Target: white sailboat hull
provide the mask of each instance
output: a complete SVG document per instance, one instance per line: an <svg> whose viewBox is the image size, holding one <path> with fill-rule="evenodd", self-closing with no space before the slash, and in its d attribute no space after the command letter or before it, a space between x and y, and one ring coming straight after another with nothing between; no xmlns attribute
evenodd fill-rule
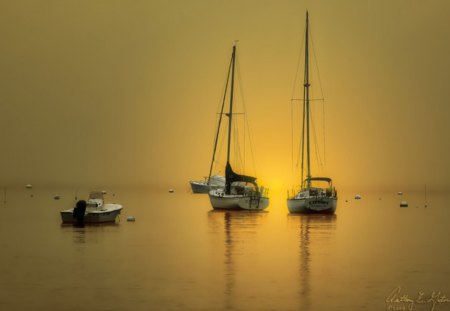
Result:
<svg viewBox="0 0 450 311"><path fill-rule="evenodd" d="M190 183L192 192L195 193L208 193L210 189L210 186L205 182L201 182L191 181Z"/></svg>
<svg viewBox="0 0 450 311"><path fill-rule="evenodd" d="M214 209L233 210L262 210L268 207L269 203L269 198L261 196L253 196L232 194L228 195L221 191L217 191L213 190L209 192L209 196L211 204Z"/></svg>
<svg viewBox="0 0 450 311"><path fill-rule="evenodd" d="M211 190L218 189L224 186L222 185L209 185L205 182L198 182L192 181L190 183L191 185L191 189L193 193L207 193Z"/></svg>
<svg viewBox="0 0 450 311"><path fill-rule="evenodd" d="M241 209L250 210L262 210L268 207L269 203L269 198L267 197L263 197L259 196L257 197L248 196L241 198L239 201L239 206Z"/></svg>
<svg viewBox="0 0 450 311"><path fill-rule="evenodd" d="M210 177L210 181L209 185L207 181L190 181L191 188L193 193L207 193L211 190L212 190L225 187L225 176L215 175Z"/></svg>
<svg viewBox="0 0 450 311"><path fill-rule="evenodd" d="M240 209L239 204L239 199L243 196L231 195L226 195L220 196L213 194L211 194L212 190L209 194L210 201L213 208L216 209Z"/></svg>
<svg viewBox="0 0 450 311"><path fill-rule="evenodd" d="M311 213L334 214L337 206L337 197L305 197L303 198L292 198L287 200L288 209L290 213L301 213L306 214Z"/></svg>

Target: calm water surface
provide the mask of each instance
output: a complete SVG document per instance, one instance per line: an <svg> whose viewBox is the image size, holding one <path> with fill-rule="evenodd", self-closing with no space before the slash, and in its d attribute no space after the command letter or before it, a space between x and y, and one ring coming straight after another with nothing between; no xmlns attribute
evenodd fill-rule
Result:
<svg viewBox="0 0 450 311"><path fill-rule="evenodd" d="M450 196L429 194L426 208L423 194L404 194L402 198L394 194L365 195L358 202L350 196L340 195L336 216L301 216L288 214L284 197L273 194L268 212L224 212L211 210L207 195L194 195L184 191L176 193L124 190L108 196L109 202L121 202L125 207L119 223L112 225L87 226L83 228L61 225L59 211L71 207L74 201L74 191L57 191L63 197L58 201L52 199L56 191L17 189L2 193L0 228L0 310L281 310L408 310L432 310L433 301L410 304L396 301L395 297L406 296L415 301L421 291L429 298L435 292L450 298ZM434 302L434 310L450 310L450 302ZM409 200L409 208L399 208L399 200ZM128 215L136 216L136 223L125 222Z"/></svg>

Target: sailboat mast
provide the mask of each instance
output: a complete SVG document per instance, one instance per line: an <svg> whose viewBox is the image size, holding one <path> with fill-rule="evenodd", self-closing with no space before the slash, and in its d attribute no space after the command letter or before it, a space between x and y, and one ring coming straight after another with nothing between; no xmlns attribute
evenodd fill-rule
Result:
<svg viewBox="0 0 450 311"><path fill-rule="evenodd" d="M234 84L235 64L235 59L236 47L235 45L233 46L232 59L231 82L230 95L230 104L228 118L229 116L228 137L227 158L227 164L229 164L230 160L230 156L231 138L232 124L233 106L234 88Z"/></svg>
<svg viewBox="0 0 450 311"><path fill-rule="evenodd" d="M307 156L307 188L310 188L311 184L310 177L311 179L310 164L310 128L309 124L310 110L310 105L309 90L310 86L309 77L309 21L308 10L306 13L306 24L305 47L305 61L304 84L304 106L306 117L306 134Z"/></svg>
<svg viewBox="0 0 450 311"><path fill-rule="evenodd" d="M231 170L230 161L231 136L232 128L233 104L234 94L234 83L235 69L236 49L236 45L233 46L232 57L231 75L230 98L230 106L228 115L229 119L228 132L228 140L227 155L226 174L225 173L226 180L225 194L230 194L231 192L231 185L230 174Z"/></svg>

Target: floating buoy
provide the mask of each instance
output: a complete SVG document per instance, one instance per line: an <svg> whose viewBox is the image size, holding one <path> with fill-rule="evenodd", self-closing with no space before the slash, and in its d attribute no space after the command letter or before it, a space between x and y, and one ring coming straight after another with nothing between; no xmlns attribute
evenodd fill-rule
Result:
<svg viewBox="0 0 450 311"><path fill-rule="evenodd" d="M135 217L133 216L128 216L127 219L128 222L134 222L135 221Z"/></svg>

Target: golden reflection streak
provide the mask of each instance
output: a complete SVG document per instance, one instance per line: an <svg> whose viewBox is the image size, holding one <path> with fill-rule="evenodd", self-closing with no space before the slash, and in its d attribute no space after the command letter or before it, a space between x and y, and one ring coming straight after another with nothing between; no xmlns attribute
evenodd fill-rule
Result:
<svg viewBox="0 0 450 311"><path fill-rule="evenodd" d="M225 288L224 292L225 296L225 309L233 309L233 297L235 285L235 277L237 274L235 260L240 254L235 248L240 242L244 241L248 242L249 236L254 238L257 227L261 224L261 220L268 215L268 211L230 211L212 210L207 213L210 227L214 233L219 233L223 225L224 235L224 270Z"/></svg>
<svg viewBox="0 0 450 311"><path fill-rule="evenodd" d="M299 231L299 283L300 287L299 292L299 298L303 305L303 310L311 310L311 294L312 290L310 282L310 276L312 272L311 266L314 255L314 250L313 246L317 243L329 242L330 239L334 234L336 230L336 215L314 215L288 214L288 224L293 228Z"/></svg>

